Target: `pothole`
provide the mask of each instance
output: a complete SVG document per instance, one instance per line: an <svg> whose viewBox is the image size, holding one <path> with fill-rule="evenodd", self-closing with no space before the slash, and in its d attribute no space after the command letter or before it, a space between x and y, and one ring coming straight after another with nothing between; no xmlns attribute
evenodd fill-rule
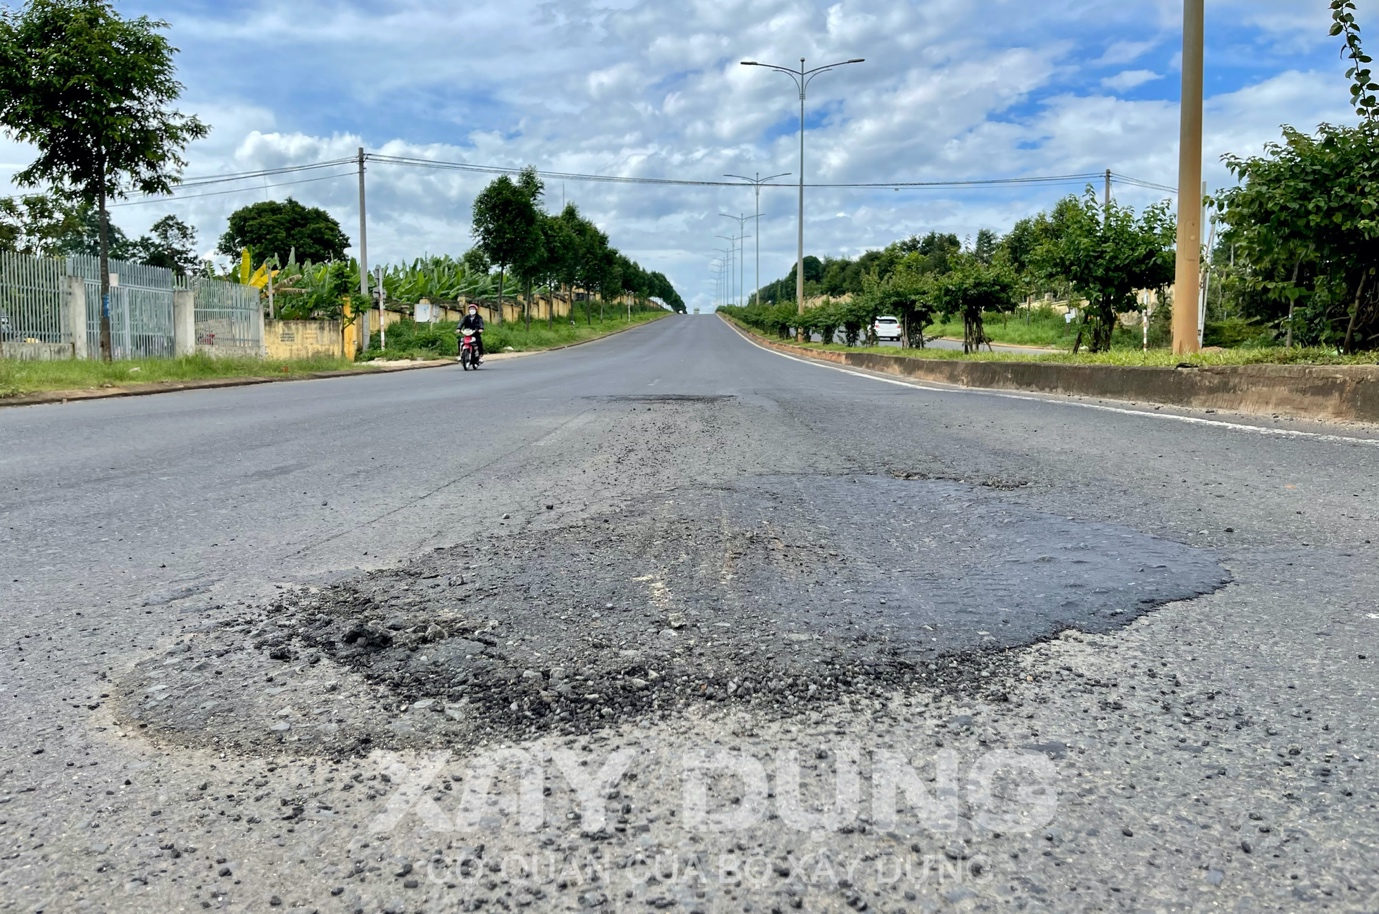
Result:
<svg viewBox="0 0 1379 914"><path fill-rule="evenodd" d="M688 489L569 528L496 538L433 553L407 565L320 590L294 593L256 614L190 640L143 664L127 688L125 708L138 722L178 740L241 747L287 742L312 751L361 751L377 746L455 745L557 731L582 732L642 715L680 712L694 704L747 704L777 714L863 690L944 686L975 679L994 656L1072 628L1096 633L1121 626L1158 606L1212 592L1229 580L1214 554L1115 525L1081 523L1012 505L981 486L875 477L793 476L751 479L714 489Z"/></svg>
<svg viewBox="0 0 1379 914"><path fill-rule="evenodd" d="M642 403L687 403L714 404L736 400L736 396L728 395L698 395L676 394L664 394L660 395L627 395L598 397L590 398L612 403L621 402Z"/></svg>

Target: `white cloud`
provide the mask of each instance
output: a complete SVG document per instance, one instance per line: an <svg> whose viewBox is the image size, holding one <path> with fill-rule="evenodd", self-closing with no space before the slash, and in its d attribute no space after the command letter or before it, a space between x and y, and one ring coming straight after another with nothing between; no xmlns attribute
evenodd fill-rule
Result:
<svg viewBox="0 0 1379 914"><path fill-rule="evenodd" d="M824 75L810 88L807 174L809 181L948 180L1014 175L1118 172L1172 184L1176 169L1177 111L1174 101L1111 98L1160 78L1176 49L1182 0L1124 0L1120 2L989 0L976 22L970 0L686 0L512 0L458 4L439 0L230 0L215 14L194 14L167 0L128 0L121 7L170 19L188 92L185 104L214 126L213 135L191 148L191 174L233 172L348 157L361 145L388 154L569 172L718 180L723 173L798 172L798 99L788 77L737 65L745 57L786 64L866 57L867 63ZM1324 0L1219 0L1210 11L1233 25L1213 32L1212 60L1290 60L1240 85L1215 89L1208 113L1213 182L1224 183L1220 152L1257 150L1286 123L1345 118L1344 89L1316 60L1291 61L1325 42ZM707 265L727 223L717 213L750 210L751 191L737 188L658 187L566 181L563 190L632 257L671 276L686 296L705 306L714 286ZM1025 190L809 190L806 246L815 253L855 253L916 231L1002 229L1078 186ZM372 259L461 251L469 245L469 205L490 176L408 169L372 162L368 176ZM286 194L330 210L352 237L357 233L357 186L349 167L201 191L239 188L243 192L122 207L115 218L134 234L168 211L195 222L209 251L233 208ZM766 188L760 234L764 279L784 275L795 257L795 197L790 188ZM0 181L7 162L26 163L26 149L0 143ZM563 186L554 180L547 187L549 208L559 207ZM309 178L312 182L273 188L264 184ZM1126 189L1141 203L1154 195ZM1176 93L1175 80L1154 88Z"/></svg>
<svg viewBox="0 0 1379 914"><path fill-rule="evenodd" d="M1101 80L1101 86L1119 92L1125 92L1146 84L1163 78L1162 74L1149 70L1130 70L1121 72L1113 76Z"/></svg>

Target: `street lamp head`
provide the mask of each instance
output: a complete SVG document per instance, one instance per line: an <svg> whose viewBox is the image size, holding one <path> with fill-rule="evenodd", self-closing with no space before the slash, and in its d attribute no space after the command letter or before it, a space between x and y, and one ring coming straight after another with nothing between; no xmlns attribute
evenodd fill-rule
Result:
<svg viewBox="0 0 1379 914"><path fill-rule="evenodd" d="M866 61L865 59L859 58L857 59L853 59L846 62L849 64L858 64Z"/></svg>
<svg viewBox="0 0 1379 914"><path fill-rule="evenodd" d="M762 65L755 61L742 61L740 65L747 66L759 66Z"/></svg>

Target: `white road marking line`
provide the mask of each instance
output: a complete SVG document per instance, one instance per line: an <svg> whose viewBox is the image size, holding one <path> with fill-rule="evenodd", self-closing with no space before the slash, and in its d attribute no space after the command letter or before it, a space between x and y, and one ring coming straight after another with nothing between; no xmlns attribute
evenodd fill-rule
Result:
<svg viewBox="0 0 1379 914"><path fill-rule="evenodd" d="M1333 443L1347 443L1379 447L1379 440L1265 427L1143 410L1113 407L1058 398L1054 395L1042 397L1008 393L994 390L953 387L936 387L899 379L884 377L823 362L792 356L764 346L739 333L740 337L758 349L803 364L829 369L862 378L928 392L956 394L968 394L1089 409L1140 417L1181 422L1276 437L1308 439Z"/></svg>

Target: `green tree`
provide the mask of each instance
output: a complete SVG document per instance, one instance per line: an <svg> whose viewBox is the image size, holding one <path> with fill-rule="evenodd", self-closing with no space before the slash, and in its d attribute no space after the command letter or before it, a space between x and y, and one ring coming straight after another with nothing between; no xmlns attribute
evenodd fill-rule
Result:
<svg viewBox="0 0 1379 914"><path fill-rule="evenodd" d="M1379 268L1379 126L1368 120L1358 127L1321 126L1313 136L1287 126L1282 143L1268 144L1262 156L1249 158L1227 157L1226 162L1241 184L1220 194L1218 205L1230 240L1250 264L1252 284L1274 307L1273 318L1286 312L1285 328L1300 330L1310 343L1339 345L1350 353L1379 339L1375 275ZM1294 328L1298 304L1305 304L1303 325Z"/></svg>
<svg viewBox="0 0 1379 914"><path fill-rule="evenodd" d="M1009 311L1014 307L1016 283L1014 272L1003 259L997 258L990 262L984 262L976 252L962 252L950 259L951 270L941 275L930 274L930 295L937 306L946 316L961 316L964 322L964 352L971 353L978 351L982 345L991 346L984 329L985 313Z"/></svg>
<svg viewBox="0 0 1379 914"><path fill-rule="evenodd" d="M84 219L81 207L52 194L35 194L18 197L0 198L0 250L38 257L60 256L60 248L65 240L84 231Z"/></svg>
<svg viewBox="0 0 1379 914"><path fill-rule="evenodd" d="M1043 277L1066 281L1076 293L1087 300L1083 329L1090 331L1090 350L1096 352L1110 350L1118 314L1141 309L1136 292L1147 289L1165 290L1175 276L1174 247L1177 229L1166 202L1149 207L1138 218L1133 209L1114 202L1107 206L1097 199L1094 190L1089 187L1084 197L1070 196L1058 203L1051 216L1039 221L1040 240L1032 260Z"/></svg>
<svg viewBox="0 0 1379 914"><path fill-rule="evenodd" d="M925 348L924 329L933 322L935 310L932 299L932 274L926 271L927 261L920 254L910 254L904 258L892 272L883 278L875 270L866 277L863 298L871 303L874 315L894 315L901 321L902 343L903 348Z"/></svg>
<svg viewBox="0 0 1379 914"><path fill-rule="evenodd" d="M231 214L227 230L220 239L217 252L237 259L246 247L256 264L271 259L283 264L294 255L299 262L322 263L345 259L350 240L336 220L324 209L306 206L289 197L285 202L266 201L245 206Z"/></svg>
<svg viewBox="0 0 1379 914"><path fill-rule="evenodd" d="M544 193L544 185L534 167L530 165L521 171L516 186L527 198L531 205L532 221L513 265L514 272L525 285L525 297L524 314L526 329L530 330L532 294L533 283L544 274L547 268L543 225L546 215L540 208Z"/></svg>
<svg viewBox="0 0 1379 914"><path fill-rule="evenodd" d="M486 276L490 273L492 265L490 261L480 248L474 247L466 251L461 259L465 268L469 273Z"/></svg>
<svg viewBox="0 0 1379 914"><path fill-rule="evenodd" d="M500 324L502 319L502 301L507 272L527 256L537 231L538 211L533 201L529 188L522 186L506 175L501 175L486 187L476 198L473 205L472 229L479 249L499 270L499 300L497 311Z"/></svg>
<svg viewBox="0 0 1379 914"><path fill-rule="evenodd" d="M1290 346L1296 332L1308 343L1338 345L1349 353L1379 342L1379 244L1379 86L1373 80L1351 0L1332 0L1332 36L1345 36L1345 56L1350 59L1351 101L1362 122L1356 126L1321 125L1313 135L1285 126L1282 142L1269 144L1261 157L1228 156L1224 159L1240 184L1218 195L1217 207L1227 227L1225 236L1246 264L1242 283L1252 295L1245 303L1266 319L1281 320Z"/></svg>
<svg viewBox="0 0 1379 914"><path fill-rule="evenodd" d="M150 265L170 270L181 278L196 271L202 262L196 252L197 236L194 228L171 214L158 220L151 228L151 234L143 236L132 245L134 258Z"/></svg>
<svg viewBox="0 0 1379 914"><path fill-rule="evenodd" d="M103 226L98 208L82 201L72 211L74 218L63 235L58 238L52 249L54 255L63 257L72 256L100 257L102 253L102 240L104 227L104 247L109 259L120 260L134 260L137 252L134 244L125 232L107 218Z"/></svg>
<svg viewBox="0 0 1379 914"><path fill-rule="evenodd" d="M176 51L161 33L167 23L143 17L125 21L106 0L30 0L24 8L0 12L0 123L13 138L37 147L38 158L14 177L19 186L49 185L60 192L69 192L98 207L102 238L100 270L103 302L108 302L108 200L125 196L130 190L147 194L168 193L186 164L181 154L187 144L206 135L209 129L195 117L170 109L183 88L175 78L173 58ZM101 317L101 354L108 361L112 356L109 310L103 303Z"/></svg>

